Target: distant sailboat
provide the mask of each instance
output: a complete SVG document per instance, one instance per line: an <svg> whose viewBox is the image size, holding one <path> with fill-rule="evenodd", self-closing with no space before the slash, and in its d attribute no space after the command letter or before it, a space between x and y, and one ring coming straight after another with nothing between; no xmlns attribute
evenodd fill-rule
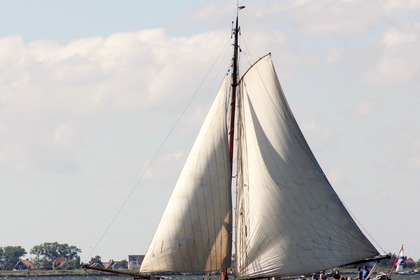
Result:
<svg viewBox="0 0 420 280"><path fill-rule="evenodd" d="M144 278L165 273L208 273L233 269L233 274L239 278L259 278L303 275L372 258L380 259L379 253L358 227L333 189L310 149L289 107L272 63L271 54L263 56L238 79L238 16L234 29L234 51L232 77L225 77L181 173L156 232L150 244L137 277ZM236 207L232 210L232 175L236 174ZM237 141L237 171L233 171L234 141ZM235 238L233 238L233 218L235 214ZM233 249L235 262L231 264Z"/></svg>
<svg viewBox="0 0 420 280"><path fill-rule="evenodd" d="M397 272L401 272L405 269L403 267L405 263L406 259L406 257L404 255L404 246L402 245L398 255L397 256L393 264L393 267L395 267L395 271Z"/></svg>
<svg viewBox="0 0 420 280"><path fill-rule="evenodd" d="M392 266L387 273L381 272L383 273L378 274L375 279L378 280L389 280L392 278L392 274L397 273L395 274L404 275L411 275L418 274L418 270L416 269L407 270L404 268L406 265L407 258L404 254L404 245L402 245L399 252L394 261L392 265Z"/></svg>
<svg viewBox="0 0 420 280"><path fill-rule="evenodd" d="M418 274L418 270L417 269L413 269L413 267L409 268L408 269L410 259L408 259L404 252L404 245L402 245L398 255L397 256L393 264L392 270L393 269L395 268L395 272L400 275L411 275Z"/></svg>

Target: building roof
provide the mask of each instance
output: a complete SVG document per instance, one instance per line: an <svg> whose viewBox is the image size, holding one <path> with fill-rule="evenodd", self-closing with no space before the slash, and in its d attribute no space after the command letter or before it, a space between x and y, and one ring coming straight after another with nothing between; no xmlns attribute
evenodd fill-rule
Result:
<svg viewBox="0 0 420 280"><path fill-rule="evenodd" d="M27 269L34 269L36 268L34 263L27 259L25 260L19 260L17 264L16 263L15 267L19 266L19 264L23 264Z"/></svg>
<svg viewBox="0 0 420 280"><path fill-rule="evenodd" d="M104 264L104 268L108 269L112 269L114 264L115 264L114 260L110 260L109 262Z"/></svg>
<svg viewBox="0 0 420 280"><path fill-rule="evenodd" d="M58 258L54 260L53 265L53 266L57 267L62 266L68 263L68 259L64 257L58 257Z"/></svg>
<svg viewBox="0 0 420 280"><path fill-rule="evenodd" d="M100 263L94 263L90 265L90 267L99 268L104 268L104 266Z"/></svg>

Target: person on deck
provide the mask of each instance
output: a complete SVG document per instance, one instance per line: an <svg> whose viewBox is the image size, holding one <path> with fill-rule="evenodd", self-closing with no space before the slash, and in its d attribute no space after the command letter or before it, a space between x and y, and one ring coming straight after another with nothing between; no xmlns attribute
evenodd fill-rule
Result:
<svg viewBox="0 0 420 280"><path fill-rule="evenodd" d="M363 280L369 280L370 278L370 277L368 278L370 270L369 272L369 269L366 267L368 266L364 266L362 277L363 277Z"/></svg>
<svg viewBox="0 0 420 280"><path fill-rule="evenodd" d="M314 274L313 272L312 279L313 280L319 280L320 278L320 276L319 272L315 272Z"/></svg>
<svg viewBox="0 0 420 280"><path fill-rule="evenodd" d="M358 275L357 279L362 280L363 280L363 270L362 272L361 267L357 267L357 275Z"/></svg>
<svg viewBox="0 0 420 280"><path fill-rule="evenodd" d="M333 279L338 280L340 279L340 275L339 270L335 270L333 275Z"/></svg>

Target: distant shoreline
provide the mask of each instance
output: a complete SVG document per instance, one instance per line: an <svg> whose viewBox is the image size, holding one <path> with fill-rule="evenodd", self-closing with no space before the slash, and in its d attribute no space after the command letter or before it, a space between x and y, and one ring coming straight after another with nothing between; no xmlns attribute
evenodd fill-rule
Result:
<svg viewBox="0 0 420 280"><path fill-rule="evenodd" d="M0 278L9 277L69 277L73 276L80 277L101 276L114 277L118 277L131 278L128 276L115 274L102 272L88 272L84 270L80 269L81 270L21 270L17 271L5 270L0 270Z"/></svg>

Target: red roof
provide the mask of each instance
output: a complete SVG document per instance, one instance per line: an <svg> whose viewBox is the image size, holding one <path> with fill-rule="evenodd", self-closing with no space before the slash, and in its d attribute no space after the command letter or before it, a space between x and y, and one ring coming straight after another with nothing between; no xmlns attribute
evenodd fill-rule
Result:
<svg viewBox="0 0 420 280"><path fill-rule="evenodd" d="M21 260L22 263L29 269L35 269L35 267L34 263L30 262L32 261L26 260Z"/></svg>
<svg viewBox="0 0 420 280"><path fill-rule="evenodd" d="M63 265L67 263L68 259L64 257L58 257L54 262L54 266L59 266Z"/></svg>

